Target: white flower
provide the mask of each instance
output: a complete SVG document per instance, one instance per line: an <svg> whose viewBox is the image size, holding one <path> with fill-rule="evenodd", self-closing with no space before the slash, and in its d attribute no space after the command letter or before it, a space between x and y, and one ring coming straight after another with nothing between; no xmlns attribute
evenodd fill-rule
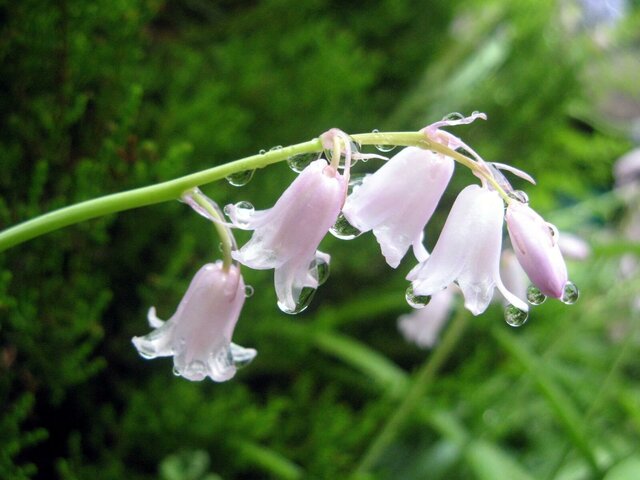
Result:
<svg viewBox="0 0 640 480"><path fill-rule="evenodd" d="M372 230L390 267L396 268L408 250L409 246L413 246L414 253L419 262L425 260L428 255L422 244L423 230L433 213L453 173L454 161L450 158L430 151L415 147L409 147L402 150L372 175L365 177L361 186L355 188L352 194L348 197L342 212L349 223L362 232Z"/></svg>
<svg viewBox="0 0 640 480"><path fill-rule="evenodd" d="M412 283L414 295L431 296L456 281L465 298L465 307L475 315L483 313L489 304L496 286L509 302L521 310L528 311L528 305L505 288L500 277L499 268L502 239L503 209L503 202L496 192L474 185L465 188L458 196L431 255L426 261L419 264L406 276Z"/></svg>
<svg viewBox="0 0 640 480"><path fill-rule="evenodd" d="M234 259L251 268L258 269L275 269L274 278L279 307L286 313L297 313L305 308L309 299L305 289L316 289L321 282L319 266L329 264L329 255L316 251L317 247L337 218L346 197L346 179L322 158L313 162L303 170L277 201L273 208L262 211L256 211L235 205L228 205L225 210L235 227L254 231L252 238L239 250L232 253Z"/></svg>
<svg viewBox="0 0 640 480"><path fill-rule="evenodd" d="M140 355L148 359L165 356L174 356L174 373L194 381L200 381L208 376L216 382L226 381L235 375L236 367L249 363L257 353L254 349L247 349L231 343L232 335L245 299L245 286L238 267L232 264L226 272L221 262L206 264L196 273L175 313L168 321L164 322L156 317L155 307L151 307L148 316L149 323L155 330L143 337L134 337L132 340Z"/></svg>

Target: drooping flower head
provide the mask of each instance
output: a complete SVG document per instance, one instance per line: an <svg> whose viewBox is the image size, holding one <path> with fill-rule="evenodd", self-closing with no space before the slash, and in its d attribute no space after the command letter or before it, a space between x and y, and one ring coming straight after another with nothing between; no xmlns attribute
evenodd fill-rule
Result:
<svg viewBox="0 0 640 480"><path fill-rule="evenodd" d="M365 177L361 186L355 188L348 198L342 211L349 223L362 232L372 230L390 267L396 268L408 250L409 246L413 246L414 253L419 261L425 260L428 255L422 244L424 227L431 217L453 173L454 161L450 158L430 151L415 147L409 147L402 150L374 173Z"/></svg>
<svg viewBox="0 0 640 480"><path fill-rule="evenodd" d="M507 290L503 284L499 272L500 255L502 242L503 202L496 192L472 184L461 191L454 203L438 240L430 257L415 267L406 278L412 282L413 294L423 296L431 296L456 281L465 298L465 307L476 316L485 311L489 304L496 286L509 302L522 311L528 311L527 304Z"/></svg>
<svg viewBox="0 0 640 480"><path fill-rule="evenodd" d="M307 289L316 289L321 281L321 270L329 264L330 256L316 250L320 242L337 219L345 199L347 184L345 177L336 167L322 158L309 164L286 190L271 209L258 211L238 205L229 205L224 209L231 221L238 228L254 231L253 236L240 250L233 252L233 258L246 266L256 269L275 269L274 280L279 307L286 313L297 313L305 308L308 299Z"/></svg>
<svg viewBox="0 0 640 480"><path fill-rule="evenodd" d="M568 279L567 268L558 244L558 231L554 226L549 224L538 214L526 204L515 201L510 203L507 209L506 218L510 239L519 262L532 282L544 295L556 298L561 298Z"/></svg>
<svg viewBox="0 0 640 480"><path fill-rule="evenodd" d="M234 376L237 368L250 362L255 356L257 352L253 349L241 347L230 342L245 299L245 287L239 268L233 264L226 271L221 261L204 265L196 274L190 284L174 315L166 322L157 318L154 306L149 310L148 319L153 331L142 337L134 337L132 341L140 355L148 359L165 356L174 356L174 373L190 380L199 381L207 377L217 382L227 381Z"/></svg>

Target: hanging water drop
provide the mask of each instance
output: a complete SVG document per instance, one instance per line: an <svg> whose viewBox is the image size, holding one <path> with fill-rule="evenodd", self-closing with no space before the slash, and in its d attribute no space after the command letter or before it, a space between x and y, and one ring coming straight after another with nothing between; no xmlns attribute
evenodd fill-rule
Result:
<svg viewBox="0 0 640 480"><path fill-rule="evenodd" d="M311 153L306 153L292 156L287 159L288 166L296 173L300 173L311 163L319 158L319 154L316 152Z"/></svg>
<svg viewBox="0 0 640 480"><path fill-rule="evenodd" d="M280 310L285 313L290 314L297 314L302 312L308 307L312 300L315 294L316 289L309 287L303 287L298 300L296 304L293 309L290 308L282 302L278 300L277 304Z"/></svg>
<svg viewBox="0 0 640 480"><path fill-rule="evenodd" d="M413 308L419 309L424 307L428 305L431 299L431 296L425 295L416 295L413 289L413 285L410 285L406 290L405 294L405 298L408 304Z"/></svg>
<svg viewBox="0 0 640 480"><path fill-rule="evenodd" d="M460 113L457 112L453 112L443 117L442 121L454 121L461 120L465 118L465 116Z"/></svg>
<svg viewBox="0 0 640 480"><path fill-rule="evenodd" d="M320 252L316 252L316 255L314 259L311 263L309 269L310 274L317 280L319 286L325 283L328 278L330 273L329 261L329 256Z"/></svg>
<svg viewBox="0 0 640 480"><path fill-rule="evenodd" d="M253 176L255 170L247 170L235 173L234 173L226 177L226 179L230 185L234 186L239 187L243 186L249 183Z"/></svg>
<svg viewBox="0 0 640 480"><path fill-rule="evenodd" d="M505 309L504 313L504 317L507 324L513 327L519 327L525 324L528 318L528 312L518 308L513 305L509 304Z"/></svg>
<svg viewBox="0 0 640 480"><path fill-rule="evenodd" d="M343 213L340 213L334 225L329 230L331 234L340 239L345 240L350 240L355 238L362 234L362 232L349 223Z"/></svg>
<svg viewBox="0 0 640 480"><path fill-rule="evenodd" d="M395 145L385 144L377 144L376 143L375 148L381 152L386 153L391 151L395 149L396 147ZM371 133L377 134L379 133L379 129L374 129ZM386 140L385 136L384 138L383 136L383 140Z"/></svg>
<svg viewBox="0 0 640 480"><path fill-rule="evenodd" d="M525 191L519 190L514 190L507 193L510 198L517 200L521 203L526 204L530 203L529 202L529 198Z"/></svg>
<svg viewBox="0 0 640 480"><path fill-rule="evenodd" d="M266 150L265 149L261 149L259 152L259 155L264 155L266 154Z"/></svg>
<svg viewBox="0 0 640 480"><path fill-rule="evenodd" d="M244 294L245 294L245 298L250 298L254 293L254 287L250 285L245 285Z"/></svg>
<svg viewBox="0 0 640 480"><path fill-rule="evenodd" d="M574 283L570 281L565 284L562 296L560 300L565 304L572 305L576 303L579 297L579 290Z"/></svg>
<svg viewBox="0 0 640 480"><path fill-rule="evenodd" d="M528 288L526 293L528 302L533 305L540 305L546 301L547 297L534 285L530 285Z"/></svg>
<svg viewBox="0 0 640 480"><path fill-rule="evenodd" d="M181 373L179 369L175 366L174 366L172 370L173 375L178 376L178 377L181 376Z"/></svg>

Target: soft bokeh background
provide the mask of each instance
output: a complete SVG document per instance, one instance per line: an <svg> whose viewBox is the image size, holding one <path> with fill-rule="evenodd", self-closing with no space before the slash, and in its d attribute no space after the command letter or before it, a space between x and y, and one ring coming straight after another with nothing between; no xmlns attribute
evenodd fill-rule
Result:
<svg viewBox="0 0 640 480"><path fill-rule="evenodd" d="M328 237L321 247L332 254L332 274L307 311L294 318L277 310L270 272L245 270L246 281L255 287L236 330L235 342L259 349L257 360L226 384L192 383L171 375L171 359L145 361L136 354L129 338L147 332L146 310L155 304L161 317L169 317L198 267L219 255L212 227L178 201L106 217L41 237L0 254L0 479L159 479L168 480L346 478L356 471L378 433L404 401L419 369L432 368L421 402L358 478L640 479L640 341L637 298L640 287L633 256L639 253L631 222L639 200L614 194L613 162L640 142L640 16L638 0L329 1L86 0L1 0L0 5L0 227L5 227L70 203L179 176L273 147L307 140L334 126L353 133L373 130L415 130L452 112L485 111L490 120L455 129L487 159L520 166L538 179L536 188L514 180L516 188L526 188L533 207L563 230L580 234L594 250L588 261L570 264L571 277L581 288L580 302L570 307L552 300L535 309L524 328L506 326L500 304L468 323L448 355L411 346L397 333L396 318L410 309L403 300L410 255L395 272L387 267L370 233L347 243ZM257 208L268 208L295 176L284 164L258 171L249 185L238 189L221 182L202 189L221 204L249 199ZM473 178L460 167L426 236L432 246L455 194ZM372 161L356 167L361 173L376 167ZM619 269L625 255L626 277Z"/></svg>

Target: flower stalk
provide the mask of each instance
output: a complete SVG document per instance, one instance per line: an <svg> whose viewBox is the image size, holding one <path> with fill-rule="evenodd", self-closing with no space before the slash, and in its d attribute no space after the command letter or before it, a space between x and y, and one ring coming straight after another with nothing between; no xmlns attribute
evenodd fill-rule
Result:
<svg viewBox="0 0 640 480"><path fill-rule="evenodd" d="M300 154L320 152L324 149L319 137L309 141L254 155L164 182L123 192L108 195L82 202L47 213L4 230L0 234L0 252L47 233L87 220L110 214L178 199L187 191L201 185L217 181L235 173L262 168ZM506 202L510 203L511 199L490 174L477 162L446 146L430 139L423 132L376 132L350 135L358 145L377 145L381 143L398 146L415 146L441 153L452 158L487 180Z"/></svg>
<svg viewBox="0 0 640 480"><path fill-rule="evenodd" d="M225 220L218 206L197 188L194 188L183 194L182 198L189 204L193 202L204 210L207 218L211 219L214 226L220 239L223 257L223 270L228 271L233 261L231 251L237 249L236 241L229 228L225 223Z"/></svg>

